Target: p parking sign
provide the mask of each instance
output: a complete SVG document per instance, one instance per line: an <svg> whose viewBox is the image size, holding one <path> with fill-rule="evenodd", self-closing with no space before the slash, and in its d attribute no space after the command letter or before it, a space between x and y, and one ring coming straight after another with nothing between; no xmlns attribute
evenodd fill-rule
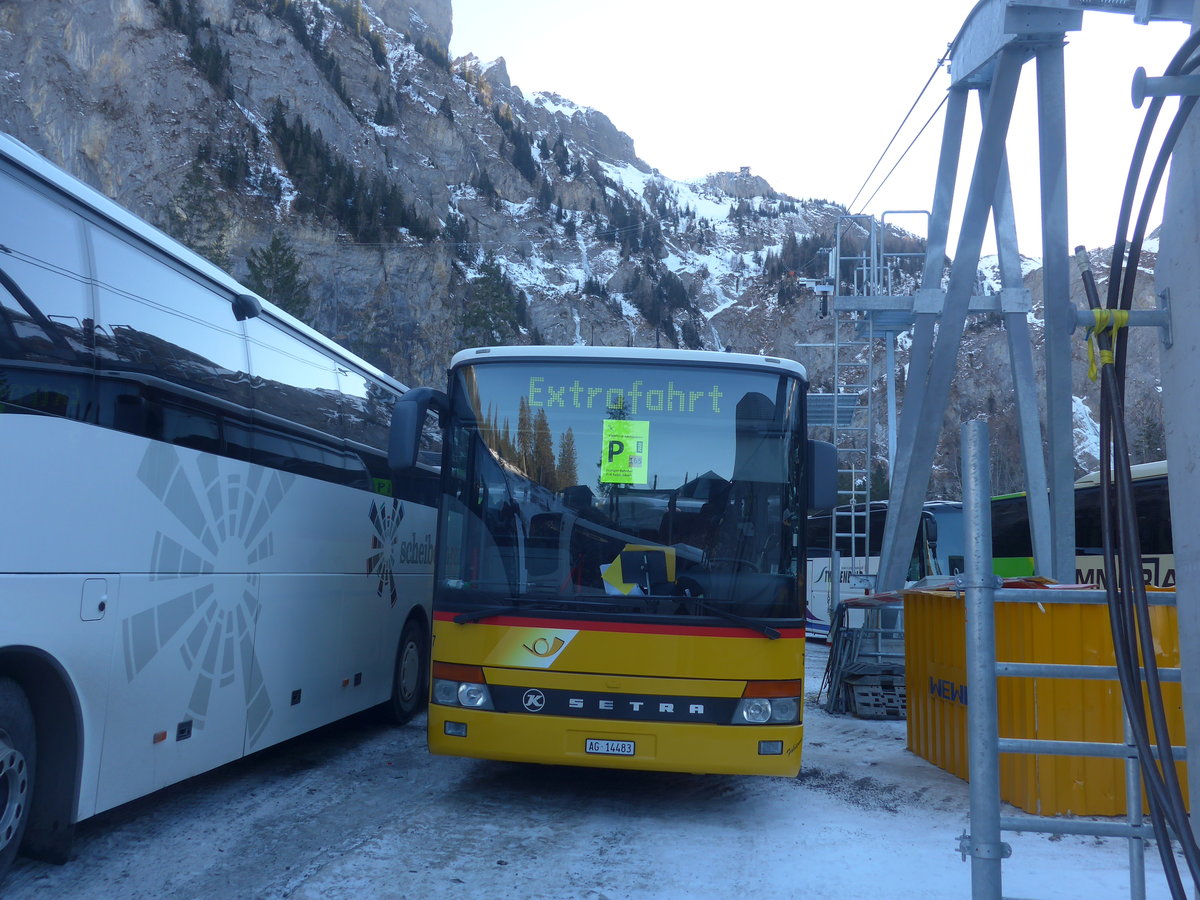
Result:
<svg viewBox="0 0 1200 900"><path fill-rule="evenodd" d="M602 431L601 466L600 482L605 483L630 484L648 484L648 465L649 421L604 420Z"/></svg>

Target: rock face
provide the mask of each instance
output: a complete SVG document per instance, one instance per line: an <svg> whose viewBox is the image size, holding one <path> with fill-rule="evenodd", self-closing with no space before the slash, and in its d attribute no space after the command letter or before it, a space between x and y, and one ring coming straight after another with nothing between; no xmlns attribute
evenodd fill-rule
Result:
<svg viewBox="0 0 1200 900"><path fill-rule="evenodd" d="M666 180L635 154L634 142L601 113L549 92L526 97L509 79L503 60L446 59L453 17L449 0L7 0L0 4L0 128L246 280L248 256L281 233L300 262L310 299L302 313L309 322L408 383L439 383L453 351L478 342L634 344L732 349L801 358L819 388L833 379L828 353L796 346L830 341L833 323L806 279L823 274L841 206L783 196L747 169L688 183ZM973 326L966 339L948 435L955 440L959 410L993 410L1000 418L1011 405L1003 334L986 320ZM954 446L946 443L934 484L954 493Z"/></svg>
<svg viewBox="0 0 1200 900"><path fill-rule="evenodd" d="M396 31L409 34L414 37L430 37L436 40L443 50L448 49L452 34L452 12L450 0L377 0L371 6L374 11L387 26Z"/></svg>

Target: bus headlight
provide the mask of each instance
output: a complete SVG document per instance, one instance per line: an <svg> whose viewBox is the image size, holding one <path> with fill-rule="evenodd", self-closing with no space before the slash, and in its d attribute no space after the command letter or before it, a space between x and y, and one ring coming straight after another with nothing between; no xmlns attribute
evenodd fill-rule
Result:
<svg viewBox="0 0 1200 900"><path fill-rule="evenodd" d="M431 698L434 704L491 710L494 708L482 668L434 662L432 672L433 676Z"/></svg>
<svg viewBox="0 0 1200 900"><path fill-rule="evenodd" d="M794 681L748 682L733 715L732 724L799 724L801 708L802 682Z"/></svg>
<svg viewBox="0 0 1200 900"><path fill-rule="evenodd" d="M443 705L457 705L459 684L458 682L438 679L433 682L433 699L435 703Z"/></svg>
<svg viewBox="0 0 1200 900"><path fill-rule="evenodd" d="M799 720L800 705L799 698L773 698L771 702L771 711L770 722L778 724L796 724Z"/></svg>
<svg viewBox="0 0 1200 900"><path fill-rule="evenodd" d="M764 724L770 721L772 706L771 701L766 698L745 698L740 701L735 712L734 719L735 723L741 722L749 724Z"/></svg>
<svg viewBox="0 0 1200 900"><path fill-rule="evenodd" d="M465 707L488 709L493 708L490 698L490 694L486 684L466 683L459 683L457 690L458 703Z"/></svg>

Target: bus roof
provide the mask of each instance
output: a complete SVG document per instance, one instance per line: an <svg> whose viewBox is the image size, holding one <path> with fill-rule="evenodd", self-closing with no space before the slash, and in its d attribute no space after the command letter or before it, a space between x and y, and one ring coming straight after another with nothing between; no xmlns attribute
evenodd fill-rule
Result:
<svg viewBox="0 0 1200 900"><path fill-rule="evenodd" d="M1132 465L1130 470L1133 480L1143 479L1167 475L1167 460ZM1100 484L1100 473L1096 471L1084 476L1075 482L1076 487L1096 485Z"/></svg>
<svg viewBox="0 0 1200 900"><path fill-rule="evenodd" d="M0 131L0 158L7 160L122 230L153 246L209 281L234 294L250 294L259 300L266 314L357 366L406 391L407 386L248 289L227 273L171 237L48 160L11 135Z"/></svg>
<svg viewBox="0 0 1200 900"><path fill-rule="evenodd" d="M796 361L779 357L760 356L752 354L710 351L629 347L612 347L543 345L470 348L456 353L451 362L451 369L486 358L490 360L497 359L538 361L570 361L599 360L686 363L698 363L719 366L753 367L762 370L781 370L807 380L807 374L803 365Z"/></svg>

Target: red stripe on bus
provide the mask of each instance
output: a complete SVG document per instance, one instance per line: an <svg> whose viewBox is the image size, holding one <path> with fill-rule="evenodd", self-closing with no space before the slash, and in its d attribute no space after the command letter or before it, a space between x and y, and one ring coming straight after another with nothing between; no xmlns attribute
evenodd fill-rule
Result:
<svg viewBox="0 0 1200 900"><path fill-rule="evenodd" d="M569 629L581 631L619 632L643 634L682 635L718 637L759 638L763 637L751 629L743 627L724 627L619 623L557 619L523 618L508 616L492 616L477 622L492 625L505 626ZM777 628L783 638L801 638L805 636L805 628ZM439 611L434 614L435 621L452 623L457 612Z"/></svg>

